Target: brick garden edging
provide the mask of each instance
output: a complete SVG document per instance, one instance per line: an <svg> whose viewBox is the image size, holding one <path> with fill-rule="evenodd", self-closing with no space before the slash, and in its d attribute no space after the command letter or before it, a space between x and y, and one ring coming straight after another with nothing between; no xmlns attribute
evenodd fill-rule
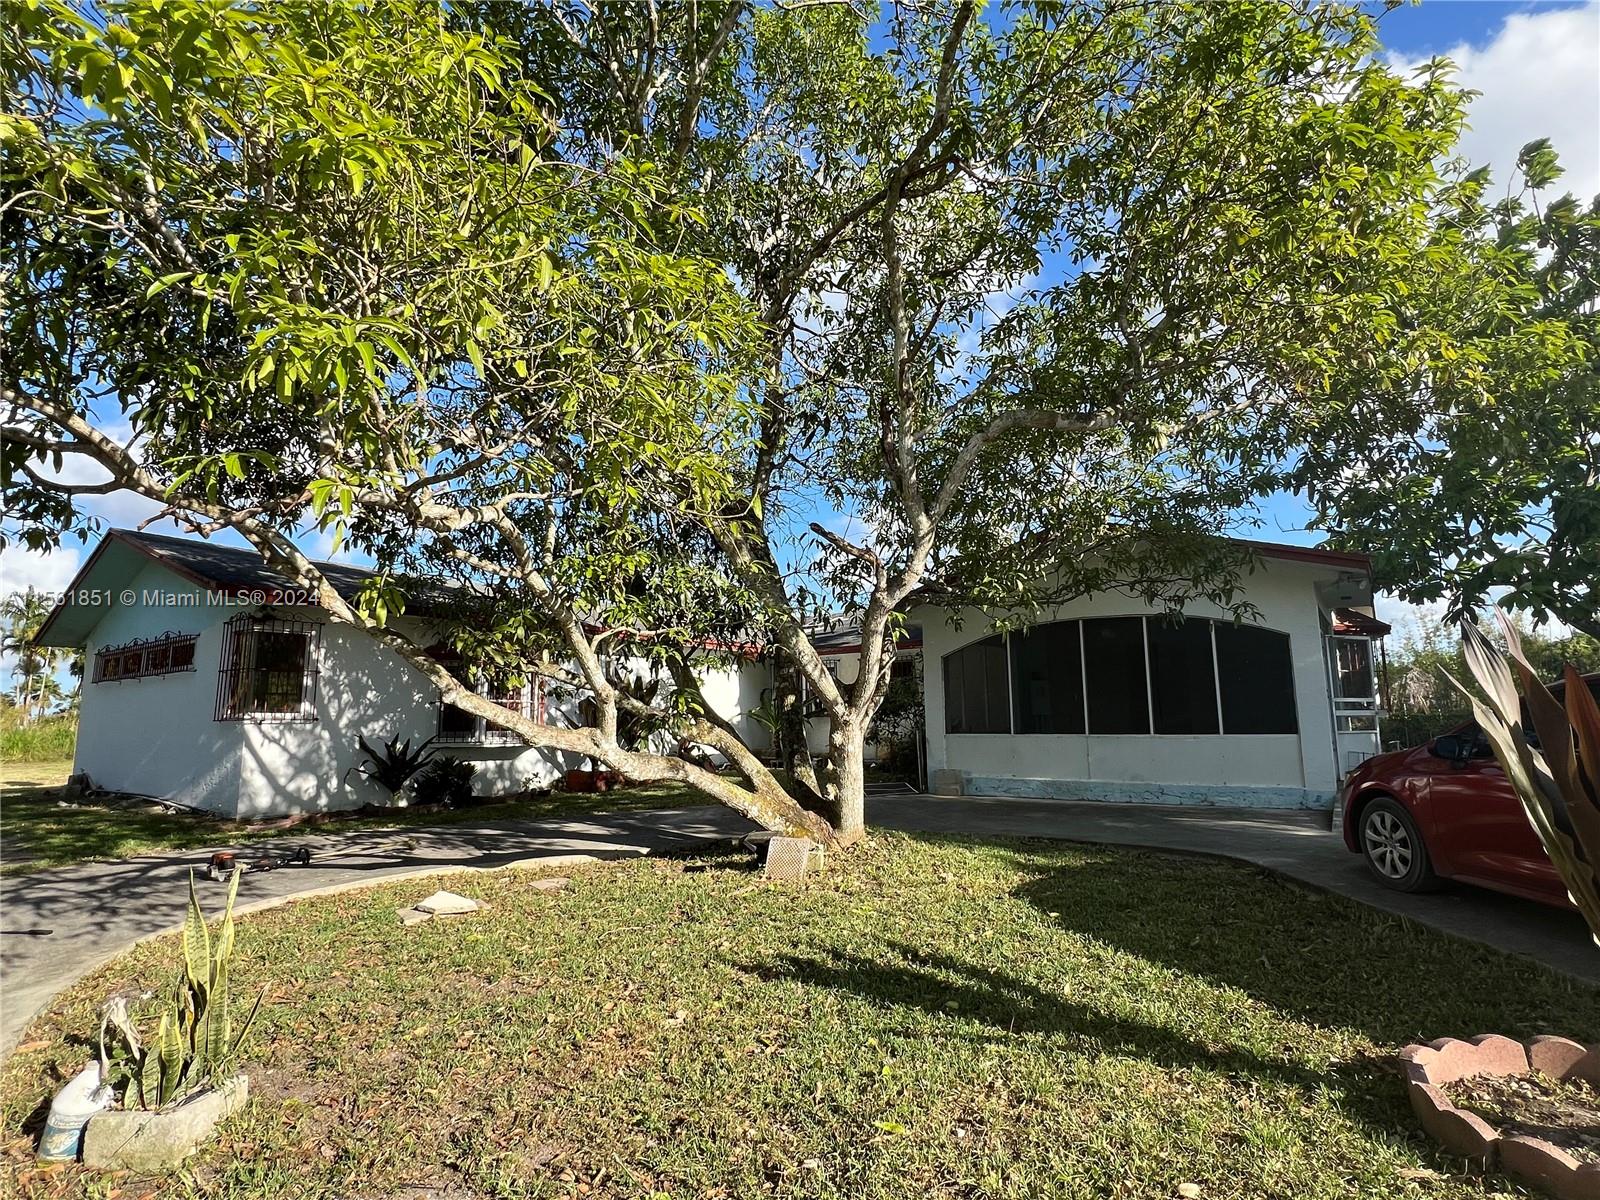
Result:
<svg viewBox="0 0 1600 1200"><path fill-rule="evenodd" d="M1583 1163L1542 1138L1502 1134L1481 1117L1455 1107L1440 1089L1445 1085L1467 1077L1524 1075L1536 1070L1557 1079L1578 1078L1600 1085L1600 1046L1589 1047L1562 1037L1537 1036L1525 1044L1503 1036L1485 1033L1467 1041L1445 1037L1426 1045L1409 1045L1400 1053L1412 1106L1425 1130L1447 1150L1489 1167L1497 1161L1501 1169L1545 1189L1560 1200L1600 1200L1600 1164Z"/></svg>

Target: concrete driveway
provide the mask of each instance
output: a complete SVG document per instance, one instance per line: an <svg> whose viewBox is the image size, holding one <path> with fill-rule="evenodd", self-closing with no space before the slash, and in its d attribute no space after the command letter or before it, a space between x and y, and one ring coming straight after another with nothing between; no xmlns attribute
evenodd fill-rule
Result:
<svg viewBox="0 0 1600 1200"><path fill-rule="evenodd" d="M1227 857L1268 868L1295 879L1455 935L1528 957L1587 982L1600 984L1600 954L1579 914L1465 885L1448 884L1439 893L1403 894L1383 887L1369 875L1359 856L1347 852L1341 837L1328 829L1328 815L1301 810L1253 810L987 798L949 798L906 795L873 797L869 803L869 820L876 825L909 831L1048 838L1143 847Z"/></svg>

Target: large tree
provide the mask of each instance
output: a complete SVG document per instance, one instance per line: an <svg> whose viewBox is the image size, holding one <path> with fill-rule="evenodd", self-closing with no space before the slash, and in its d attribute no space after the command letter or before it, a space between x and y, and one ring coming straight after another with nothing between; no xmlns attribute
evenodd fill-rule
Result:
<svg viewBox="0 0 1600 1200"><path fill-rule="evenodd" d="M1351 416L1306 453L1298 474L1336 544L1372 552L1378 572L1402 598L1415 602L1445 600L1450 616L1493 602L1565 623L1600 639L1600 199L1550 194L1562 172L1554 149L1543 139L1524 147L1513 179L1498 188L1485 167L1468 171L1439 194L1435 239L1439 269L1399 307L1404 320L1441 331L1454 361L1469 369L1438 381L1426 368L1384 383L1358 371L1338 385L1341 409Z"/></svg>
<svg viewBox="0 0 1600 1200"><path fill-rule="evenodd" d="M539 744L591 756L641 778L685 778L771 827L848 840L863 829L863 739L888 685L898 616L919 588L996 605L1029 605L1114 585L1173 606L1198 595L1243 607L1234 583L1248 562L1218 538L1330 419L1329 379L1353 361L1387 386L1432 361L1437 340L1395 311L1434 258L1435 163L1453 145L1463 100L1439 69L1403 81L1378 64L1371 20L1353 6L1116 0L987 10L965 3L826 5L672 4L233 7L186 1L109 6L99 22L40 5L16 29L11 84L27 101L5 130L15 260L6 333L7 456L22 534L45 542L70 521L73 492L132 487L208 530L233 528L320 594L331 619L367 626L461 704ZM693 667L753 641L772 645L827 716L830 744L819 765L798 756L789 793L696 694ZM455 636L474 661L542 673L589 696L585 728L544 727L494 708L386 621L416 570L455 572L475 610ZM392 572L355 606L340 601L291 539L308 521L333 525ZM813 617L844 608L862 622L862 671L850 686L835 681L809 638ZM622 744L641 721L722 751L741 780ZM642 700L610 661L622 653L650 660L677 684ZM109 472L107 482L61 484L52 457L86 456Z"/></svg>
<svg viewBox="0 0 1600 1200"><path fill-rule="evenodd" d="M752 320L718 269L654 237L656 222L695 217L664 194L643 162L580 167L549 151L559 132L547 97L519 78L500 47L448 26L436 4L250 6L182 0L105 6L87 16L55 2L18 7L4 60L19 106L0 119L6 154L7 249L4 402L8 532L43 547L79 520L77 499L126 489L158 501L197 532L238 531L273 565L311 587L332 620L366 627L435 682L447 700L556 749L600 758L638 778L688 780L767 824L826 834L722 728L685 713L681 731L740 760L752 780L742 785L683 758L641 751L618 737L629 696L603 658L607 635L586 618L603 609L609 574L626 564L631 524L671 524L676 508L737 509L738 482L729 468L754 427L741 389ZM461 575L459 641L483 643L470 670L544 671L595 699L591 727L540 725L499 708L388 619L404 608L405 588L385 576L354 604L338 596L293 540L313 524L336 528L391 567L421 563Z"/></svg>

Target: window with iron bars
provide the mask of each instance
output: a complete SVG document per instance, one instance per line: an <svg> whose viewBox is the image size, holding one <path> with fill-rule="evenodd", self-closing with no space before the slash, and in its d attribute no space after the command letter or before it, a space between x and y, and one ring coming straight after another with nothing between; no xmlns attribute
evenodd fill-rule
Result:
<svg viewBox="0 0 1600 1200"><path fill-rule="evenodd" d="M103 648L96 653L92 681L96 683L119 681L193 671L198 635L170 633L152 639L135 641Z"/></svg>
<svg viewBox="0 0 1600 1200"><path fill-rule="evenodd" d="M220 665L215 717L218 721L244 720L268 723L315 722L321 625L317 623L241 615L226 624Z"/></svg>
<svg viewBox="0 0 1600 1200"><path fill-rule="evenodd" d="M523 739L513 731L468 712L456 705L445 702L440 698L437 739L440 743L490 745L518 745ZM542 678L536 678L518 687L493 685L486 682L481 684L478 694L521 716L543 723L545 718L545 696Z"/></svg>

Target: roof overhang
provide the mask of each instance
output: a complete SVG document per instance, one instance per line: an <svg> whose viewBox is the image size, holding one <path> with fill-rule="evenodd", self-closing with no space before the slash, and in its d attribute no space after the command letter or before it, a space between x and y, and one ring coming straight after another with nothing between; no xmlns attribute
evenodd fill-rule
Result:
<svg viewBox="0 0 1600 1200"><path fill-rule="evenodd" d="M44 647L75 648L82 647L93 629L112 607L115 599L145 566L156 563L209 592L217 590L212 583L167 561L136 540L123 536L119 529L106 534L65 590L35 636L34 643Z"/></svg>

